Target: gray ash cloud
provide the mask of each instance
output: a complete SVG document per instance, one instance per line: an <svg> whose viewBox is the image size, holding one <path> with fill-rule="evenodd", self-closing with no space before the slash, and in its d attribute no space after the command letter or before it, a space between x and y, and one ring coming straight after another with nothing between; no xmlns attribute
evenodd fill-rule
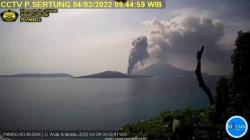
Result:
<svg viewBox="0 0 250 140"><path fill-rule="evenodd" d="M149 27L149 34L145 37L140 37L133 42L133 47L130 54L129 58L129 62L128 73L131 73L135 67L133 67L139 63L148 62L152 58L159 60L155 62L162 61L183 69L193 69L195 62L195 56L197 51L203 44L206 48L203 59L204 65L204 70L209 73L223 73L229 69L230 69L230 52L222 47L224 46L220 42L224 34L224 25L217 20L205 17L198 16L182 15L184 16L179 16L167 21L162 21L155 19L144 23Z"/></svg>
<svg viewBox="0 0 250 140"><path fill-rule="evenodd" d="M133 47L130 52L128 64L128 74L130 74L134 68L134 66L138 63L144 63L141 61L149 57L149 55L147 51L148 43L147 38L146 36L142 36L140 37L139 37L133 41L132 46L133 44Z"/></svg>

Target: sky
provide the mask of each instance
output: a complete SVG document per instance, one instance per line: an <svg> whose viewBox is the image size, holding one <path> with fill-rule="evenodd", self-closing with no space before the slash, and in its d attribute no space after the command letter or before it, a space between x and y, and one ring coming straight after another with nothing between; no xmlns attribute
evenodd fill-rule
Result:
<svg viewBox="0 0 250 140"><path fill-rule="evenodd" d="M18 22L12 23L7 23L0 21L0 75L8 74L27 73L68 73L76 76L96 73L108 70L124 72L127 72L128 60L133 46L132 42L138 37L143 36L147 37L149 46L147 50L150 54L148 58L166 62L182 69L192 70L194 68L193 57L200 45L207 45L207 54L203 54L205 63L204 71L211 74L222 74L230 72L230 56L234 47L234 41L239 30L249 30L250 26L249 10L250 4L250 0L166 0L166 9L136 9L98 9L67 9L59 10L59 14L52 14L47 18L43 18L43 22L39 23L22 23Z"/></svg>

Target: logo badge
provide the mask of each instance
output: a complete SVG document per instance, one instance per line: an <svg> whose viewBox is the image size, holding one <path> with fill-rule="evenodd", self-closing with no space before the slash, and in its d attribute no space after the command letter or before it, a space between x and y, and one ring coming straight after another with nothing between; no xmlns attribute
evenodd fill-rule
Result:
<svg viewBox="0 0 250 140"><path fill-rule="evenodd" d="M240 138L242 137L247 133L248 127L247 121L242 117L240 116L233 116L227 120L226 125L226 130L228 134L229 135L234 138Z"/></svg>
<svg viewBox="0 0 250 140"><path fill-rule="evenodd" d="M15 22L16 21L18 17L18 13L12 10L8 10L1 13L1 19L5 22Z"/></svg>

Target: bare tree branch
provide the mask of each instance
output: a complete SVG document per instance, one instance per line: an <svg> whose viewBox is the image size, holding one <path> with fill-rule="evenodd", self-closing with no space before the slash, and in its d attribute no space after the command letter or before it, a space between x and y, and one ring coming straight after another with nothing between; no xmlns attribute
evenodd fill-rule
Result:
<svg viewBox="0 0 250 140"><path fill-rule="evenodd" d="M201 51L200 49L197 53L197 57L196 55L197 59L197 66L195 72L197 77L198 83L199 81L199 86L204 90L209 99L210 105L214 104L214 100L212 94L210 90L205 83L202 76L201 69L201 58L204 50L204 46L202 46Z"/></svg>

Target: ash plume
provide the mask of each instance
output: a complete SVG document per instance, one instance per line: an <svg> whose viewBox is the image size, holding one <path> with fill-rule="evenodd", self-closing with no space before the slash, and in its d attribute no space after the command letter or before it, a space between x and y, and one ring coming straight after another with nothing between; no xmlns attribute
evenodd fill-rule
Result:
<svg viewBox="0 0 250 140"><path fill-rule="evenodd" d="M130 73L137 68L134 66L139 64L135 64L137 63L149 62L149 60L153 60L158 59L154 62L163 62L182 69L191 70L194 68L195 56L196 53L202 45L206 46L206 50L204 56L204 68L206 72L211 73L222 73L229 69L231 65L229 60L230 56L230 51L223 49L223 45L220 42L224 34L224 25L217 20L205 17L198 16L182 15L184 16L179 16L167 21L162 21L155 19L145 22L145 24L149 29L149 34L145 37L141 37L133 42L134 47L131 51L129 59L129 64L128 73Z"/></svg>
<svg viewBox="0 0 250 140"><path fill-rule="evenodd" d="M147 51L148 43L147 38L146 36L142 36L140 37L139 37L133 41L132 46L133 44L133 47L130 52L128 64L128 74L132 74L131 73L134 68L134 67L137 63L141 63L142 66L143 64L142 60L143 60L149 57L149 55Z"/></svg>

